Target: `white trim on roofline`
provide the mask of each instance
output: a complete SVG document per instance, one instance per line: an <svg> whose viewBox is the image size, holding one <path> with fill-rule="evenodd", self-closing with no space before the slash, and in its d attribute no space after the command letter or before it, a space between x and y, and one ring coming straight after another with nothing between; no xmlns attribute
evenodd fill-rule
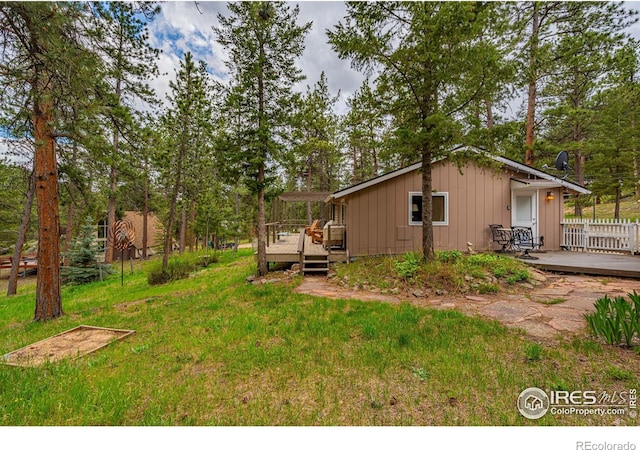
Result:
<svg viewBox="0 0 640 450"><path fill-rule="evenodd" d="M498 156L486 155L489 157L510 167L523 172L557 183L561 186L572 190L582 194L590 194L591 191L575 183L559 178L542 171L506 158Z"/></svg>
<svg viewBox="0 0 640 450"><path fill-rule="evenodd" d="M396 177L417 170L421 168L421 163L419 162L406 167L382 175L361 183L357 184L345 189L336 192L330 195L327 199L337 199L367 188Z"/></svg>
<svg viewBox="0 0 640 450"><path fill-rule="evenodd" d="M577 184L562 179L546 173L540 170L524 165L503 157L485 154L484 155L513 169L557 183L561 186L582 194L590 194L591 191ZM336 192L327 197L326 201L333 199L338 199L394 178L411 172L420 169L422 164L418 162L403 168L387 173ZM442 158L433 162L434 163L441 160L446 158Z"/></svg>

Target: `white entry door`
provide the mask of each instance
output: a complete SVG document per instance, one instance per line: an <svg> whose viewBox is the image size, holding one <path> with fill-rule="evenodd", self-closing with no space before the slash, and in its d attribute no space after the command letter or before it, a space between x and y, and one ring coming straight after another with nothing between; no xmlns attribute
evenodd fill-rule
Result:
<svg viewBox="0 0 640 450"><path fill-rule="evenodd" d="M538 191L514 190L512 193L512 226L520 226L532 228L533 235L534 237L538 236L538 224L537 220L538 216Z"/></svg>

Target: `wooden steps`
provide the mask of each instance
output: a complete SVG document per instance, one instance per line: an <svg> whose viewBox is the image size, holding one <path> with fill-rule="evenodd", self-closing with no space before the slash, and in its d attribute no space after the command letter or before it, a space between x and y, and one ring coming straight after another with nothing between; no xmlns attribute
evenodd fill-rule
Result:
<svg viewBox="0 0 640 450"><path fill-rule="evenodd" d="M301 271L303 274L308 273L328 273L329 269L329 260L328 255L310 255L308 254L303 257L301 268Z"/></svg>

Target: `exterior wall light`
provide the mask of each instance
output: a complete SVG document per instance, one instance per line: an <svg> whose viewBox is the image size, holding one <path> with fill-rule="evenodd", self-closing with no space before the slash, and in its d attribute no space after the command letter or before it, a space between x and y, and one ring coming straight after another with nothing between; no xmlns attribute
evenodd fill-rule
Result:
<svg viewBox="0 0 640 450"><path fill-rule="evenodd" d="M547 191L546 197L546 201L550 201L554 200L555 196L554 195L551 191Z"/></svg>

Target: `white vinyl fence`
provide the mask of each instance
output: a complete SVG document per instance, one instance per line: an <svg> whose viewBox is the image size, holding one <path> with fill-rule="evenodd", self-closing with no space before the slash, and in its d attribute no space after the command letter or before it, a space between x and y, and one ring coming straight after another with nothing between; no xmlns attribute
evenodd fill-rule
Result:
<svg viewBox="0 0 640 450"><path fill-rule="evenodd" d="M633 255L640 252L640 221L604 219L589 220L585 219L565 219L562 223L562 248L573 251L606 252L629 252Z"/></svg>

